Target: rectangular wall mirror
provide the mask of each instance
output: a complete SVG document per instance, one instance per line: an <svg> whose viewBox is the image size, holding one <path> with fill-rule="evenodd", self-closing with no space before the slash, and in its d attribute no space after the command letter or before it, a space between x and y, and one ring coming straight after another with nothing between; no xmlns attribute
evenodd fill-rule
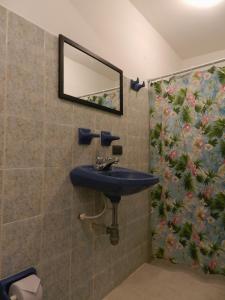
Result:
<svg viewBox="0 0 225 300"><path fill-rule="evenodd" d="M81 46L66 37L62 35L59 35L59 97L71 101L90 106L113 113L120 115L123 115L123 71Z"/></svg>

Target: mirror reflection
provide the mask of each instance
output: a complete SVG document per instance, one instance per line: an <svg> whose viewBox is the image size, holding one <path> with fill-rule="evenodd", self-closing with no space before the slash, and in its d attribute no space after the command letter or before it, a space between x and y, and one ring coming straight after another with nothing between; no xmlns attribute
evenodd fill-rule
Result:
<svg viewBox="0 0 225 300"><path fill-rule="evenodd" d="M75 101L83 104L92 106L119 114L122 114L122 90L121 81L122 71L113 66L109 63L91 53L82 47L74 43L74 45L69 44L66 40L64 40L63 47L63 72L61 80L63 79L63 90L61 94L61 97L66 99Z"/></svg>

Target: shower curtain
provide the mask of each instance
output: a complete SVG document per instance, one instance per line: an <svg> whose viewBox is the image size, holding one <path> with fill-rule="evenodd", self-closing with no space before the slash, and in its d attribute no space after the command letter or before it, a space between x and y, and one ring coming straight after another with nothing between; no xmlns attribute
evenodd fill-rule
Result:
<svg viewBox="0 0 225 300"><path fill-rule="evenodd" d="M199 70L180 76L171 77L170 79L151 83L149 88L150 102L150 171L160 177L160 183L151 190L152 216L152 230L153 252L154 257L160 259L166 259L174 263L181 263L191 265L197 268L201 268L207 273L225 275L225 67L219 68L214 66L205 71Z"/></svg>

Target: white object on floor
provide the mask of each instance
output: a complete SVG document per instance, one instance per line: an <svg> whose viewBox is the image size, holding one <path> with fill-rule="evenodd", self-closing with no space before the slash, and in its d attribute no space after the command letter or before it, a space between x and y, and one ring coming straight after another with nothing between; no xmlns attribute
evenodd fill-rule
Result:
<svg viewBox="0 0 225 300"><path fill-rule="evenodd" d="M104 298L104 300L191 300L225 300L225 280L223 276L211 275L200 275L200 274L182 267L176 267L165 265L162 266L157 263L151 264L146 263L137 270L120 285Z"/></svg>
<svg viewBox="0 0 225 300"><path fill-rule="evenodd" d="M40 284L40 279L35 275L31 275L21 280L15 282L10 286L9 293L10 299L23 300L42 300L42 297L43 293L41 283Z"/></svg>

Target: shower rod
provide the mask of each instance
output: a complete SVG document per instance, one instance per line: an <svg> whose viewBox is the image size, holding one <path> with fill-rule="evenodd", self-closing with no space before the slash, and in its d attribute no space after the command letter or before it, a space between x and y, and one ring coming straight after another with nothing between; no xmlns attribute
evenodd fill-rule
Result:
<svg viewBox="0 0 225 300"><path fill-rule="evenodd" d="M214 61L204 64L189 68L176 72L172 73L162 76L151 79L148 80L148 83L152 83L153 82L158 81L165 78L177 75L189 72L193 70L197 70L195 69L206 67L211 65L216 64L223 62L225 62L225 58L221 59Z"/></svg>

